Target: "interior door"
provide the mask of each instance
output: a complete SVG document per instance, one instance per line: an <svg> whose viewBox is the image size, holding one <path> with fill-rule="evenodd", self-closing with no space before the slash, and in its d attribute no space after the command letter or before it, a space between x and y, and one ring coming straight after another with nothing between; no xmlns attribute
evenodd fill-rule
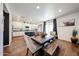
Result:
<svg viewBox="0 0 79 59"><path fill-rule="evenodd" d="M9 43L9 14L5 12L3 12L4 18L4 35L3 39L4 37L3 44L4 45L8 45Z"/></svg>

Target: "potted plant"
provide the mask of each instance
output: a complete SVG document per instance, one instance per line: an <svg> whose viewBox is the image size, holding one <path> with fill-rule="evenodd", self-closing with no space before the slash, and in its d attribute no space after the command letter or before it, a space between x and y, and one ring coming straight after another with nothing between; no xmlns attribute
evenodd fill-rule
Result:
<svg viewBox="0 0 79 59"><path fill-rule="evenodd" d="M71 40L72 44L73 42L75 45L78 40L77 36L76 38L77 33L78 35L77 30L73 30Z"/></svg>

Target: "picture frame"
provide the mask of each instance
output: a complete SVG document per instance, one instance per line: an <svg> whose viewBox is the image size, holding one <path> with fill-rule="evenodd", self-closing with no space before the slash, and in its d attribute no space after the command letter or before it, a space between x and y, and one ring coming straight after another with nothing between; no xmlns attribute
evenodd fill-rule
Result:
<svg viewBox="0 0 79 59"><path fill-rule="evenodd" d="M58 26L60 27L71 26L75 26L75 19L73 18L71 19L63 19L58 21Z"/></svg>

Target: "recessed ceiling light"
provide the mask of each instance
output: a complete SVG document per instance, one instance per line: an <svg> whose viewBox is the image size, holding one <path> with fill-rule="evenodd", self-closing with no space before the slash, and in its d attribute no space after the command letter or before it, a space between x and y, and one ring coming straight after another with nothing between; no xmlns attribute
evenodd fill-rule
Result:
<svg viewBox="0 0 79 59"><path fill-rule="evenodd" d="M40 6L35 7L38 9L40 9Z"/></svg>
<svg viewBox="0 0 79 59"><path fill-rule="evenodd" d="M59 8L58 12L62 12L61 8L60 10Z"/></svg>

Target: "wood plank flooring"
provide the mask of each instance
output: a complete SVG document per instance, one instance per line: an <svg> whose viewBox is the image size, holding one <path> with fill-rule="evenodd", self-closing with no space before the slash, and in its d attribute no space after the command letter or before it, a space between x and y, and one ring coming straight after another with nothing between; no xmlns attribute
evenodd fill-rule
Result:
<svg viewBox="0 0 79 59"><path fill-rule="evenodd" d="M79 56L79 45L75 44L72 43L64 40L59 40L61 39L57 40L56 40L49 45L48 44L47 48L42 49L49 55L53 55L54 53L55 52L57 56ZM59 46L57 47L60 48L55 51L56 46Z"/></svg>
<svg viewBox="0 0 79 59"><path fill-rule="evenodd" d="M4 56L25 56L27 53L27 46L24 39L24 36L20 36L18 37L13 37L12 43L8 46L6 47L4 47L3 52Z"/></svg>
<svg viewBox="0 0 79 59"><path fill-rule="evenodd" d="M62 40L59 40L58 44L60 49L59 53L60 51L59 56L79 56L79 45L74 44L70 42Z"/></svg>
<svg viewBox="0 0 79 59"><path fill-rule="evenodd" d="M4 47L4 53L3 54L8 56L12 55L15 56L19 55L17 56L28 56L26 55L27 53L27 46L25 42L23 37L15 38L17 37L13 38L13 40L10 46ZM60 49L59 50L58 56L79 56L79 45L73 44L70 42L63 40L59 40L61 39L57 40L58 42L57 43ZM30 53L27 55L30 56L32 54ZM51 45L53 45L52 43ZM50 48L50 47L49 46L49 48ZM52 48L51 47L51 49L52 49ZM50 49L50 51L51 51L51 50Z"/></svg>

